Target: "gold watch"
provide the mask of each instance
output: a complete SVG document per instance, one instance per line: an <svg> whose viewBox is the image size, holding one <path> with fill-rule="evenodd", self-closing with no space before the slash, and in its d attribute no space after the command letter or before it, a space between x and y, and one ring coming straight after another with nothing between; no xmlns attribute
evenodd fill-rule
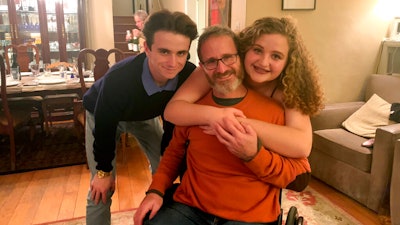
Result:
<svg viewBox="0 0 400 225"><path fill-rule="evenodd" d="M105 172L101 170L98 170L97 173L97 177L101 179L107 177L111 175L111 172Z"/></svg>

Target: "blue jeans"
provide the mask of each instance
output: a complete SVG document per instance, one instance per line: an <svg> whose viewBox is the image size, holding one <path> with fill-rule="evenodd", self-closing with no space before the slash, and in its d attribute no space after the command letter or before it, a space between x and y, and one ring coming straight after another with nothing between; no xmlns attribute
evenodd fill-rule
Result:
<svg viewBox="0 0 400 225"><path fill-rule="evenodd" d="M249 223L237 221L232 221L223 219L204 212L200 210L177 202L174 202L170 204L163 205L153 219L144 221L144 225L277 225L277 222L265 223Z"/></svg>
<svg viewBox="0 0 400 225"><path fill-rule="evenodd" d="M154 173L159 165L160 157L160 149L163 130L158 117L144 121L139 121L119 122L116 134L116 141L119 140L121 132L128 132L134 135L142 149L145 153L150 162L151 171ZM86 221L87 225L110 225L111 217L110 207L111 207L113 191L107 194L107 203L105 204L101 201L96 205L90 198L91 194L90 189L87 196L86 217ZM97 164L94 159L93 150L94 137L93 136L92 131L94 127L94 116L90 112L86 111L85 143L88 164L91 174L91 181L96 174L96 166ZM114 158L112 162L113 169L112 173L116 178L116 159Z"/></svg>

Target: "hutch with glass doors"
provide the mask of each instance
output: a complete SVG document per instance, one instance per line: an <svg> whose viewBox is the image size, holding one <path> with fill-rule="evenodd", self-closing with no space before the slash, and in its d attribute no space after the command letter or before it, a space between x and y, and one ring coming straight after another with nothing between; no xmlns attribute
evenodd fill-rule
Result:
<svg viewBox="0 0 400 225"><path fill-rule="evenodd" d="M80 50L85 47L85 30L84 26L85 22L85 0L0 0L0 27L1 53L3 53L4 46L11 44L17 44L32 43L39 47L41 60L44 63L51 63L59 61L64 62L71 62L77 57Z"/></svg>

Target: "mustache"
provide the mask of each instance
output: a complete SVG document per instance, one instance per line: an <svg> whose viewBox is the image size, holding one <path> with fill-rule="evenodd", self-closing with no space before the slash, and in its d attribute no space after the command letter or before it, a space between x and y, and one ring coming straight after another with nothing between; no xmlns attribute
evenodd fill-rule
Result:
<svg viewBox="0 0 400 225"><path fill-rule="evenodd" d="M233 74L235 74L235 71L233 70L228 70L223 73L218 73L218 72L213 75L215 79L216 78L219 78Z"/></svg>

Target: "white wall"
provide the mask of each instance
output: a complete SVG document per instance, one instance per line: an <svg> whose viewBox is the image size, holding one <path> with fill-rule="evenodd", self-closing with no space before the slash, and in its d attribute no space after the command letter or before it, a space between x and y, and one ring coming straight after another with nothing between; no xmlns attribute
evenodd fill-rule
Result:
<svg viewBox="0 0 400 225"><path fill-rule="evenodd" d="M236 32L240 31L241 30L245 27L246 17L246 6L247 2L249 2L252 0L246 1L248 0L232 0L231 24L231 28Z"/></svg>
<svg viewBox="0 0 400 225"><path fill-rule="evenodd" d="M281 17L287 15L291 15L297 19L299 29L307 46L313 55L322 75L322 82L328 102L339 102L362 99L360 95L364 87L365 81L369 75L375 72L381 39L385 37L390 21L375 12L378 3L385 0L371 0L367 1L361 0L338 0L332 1L316 0L316 9L311 11L281 11L281 0L252 0L247 2L247 11L246 24L249 24L258 18L264 16L274 16Z"/></svg>
<svg viewBox="0 0 400 225"><path fill-rule="evenodd" d="M113 15L112 6L113 8L112 0L86 0L86 9L87 21L86 28L87 47L95 49L100 48L110 49L114 47L113 24Z"/></svg>
<svg viewBox="0 0 400 225"><path fill-rule="evenodd" d="M112 0L113 9L112 7L113 13L114 15L123 16L129 16L133 15L133 1L131 0ZM105 7L103 10L106 9Z"/></svg>

